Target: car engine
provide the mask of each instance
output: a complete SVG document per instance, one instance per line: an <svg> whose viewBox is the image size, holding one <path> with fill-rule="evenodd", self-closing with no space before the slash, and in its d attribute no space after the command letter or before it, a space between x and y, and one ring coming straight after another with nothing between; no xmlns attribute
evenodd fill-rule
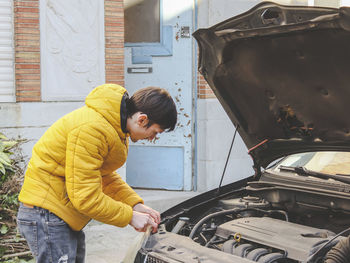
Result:
<svg viewBox="0 0 350 263"><path fill-rule="evenodd" d="M223 244L221 248L222 251L258 262L274 262L280 259L289 259L297 261L304 261L309 257L309 252L319 245L328 240L329 236L333 236L336 234L324 230L305 226L288 222L267 217L247 217L233 220L218 226L216 233L217 238L224 240L227 239Z"/></svg>
<svg viewBox="0 0 350 263"><path fill-rule="evenodd" d="M218 226L215 235L217 240L226 240L220 248L224 252L252 260L258 262L274 262L280 259L288 259L298 261L305 261L308 257L309 253L321 244L327 241L330 237L336 234L330 231L289 222L288 214L281 210L268 210L269 203L256 197L247 196L242 198L227 200L221 200L220 203L228 212L230 209L237 210L242 217L229 221ZM267 216L259 217L257 213L263 211L269 214L281 214L284 220L272 218Z"/></svg>
<svg viewBox="0 0 350 263"><path fill-rule="evenodd" d="M243 262L277 263L282 262L288 263L297 262L308 262L310 256L321 248L327 248L311 262L320 262L337 239L332 240L336 235L333 231L322 227L316 219L320 217L316 212L312 217L308 214L297 216L300 210L288 213L288 209L282 209L261 197L247 195L240 198L231 198L218 200L217 205L198 218L178 217L176 222L169 228L162 224L158 233L150 236L144 248L147 252L147 258L144 262ZM308 222L301 220L304 216L309 219L314 216L314 218Z"/></svg>
<svg viewBox="0 0 350 263"><path fill-rule="evenodd" d="M276 209L270 209L270 203L257 197L247 196L242 198L224 200L220 200L219 204L224 210L212 214L201 220L192 230L189 236L193 238L199 229L199 225L203 224L199 235L193 239L201 243L205 246L214 248L233 255L248 259L255 262L302 262L306 261L310 253L329 240L329 238L336 234L331 231L289 222L288 214L285 211ZM228 216L227 215L236 216L237 218L215 226L212 219L218 216ZM208 242L205 236L206 231L207 233L215 227L215 233ZM273 218L272 215L276 215L281 218ZM211 226L204 222L211 221Z"/></svg>

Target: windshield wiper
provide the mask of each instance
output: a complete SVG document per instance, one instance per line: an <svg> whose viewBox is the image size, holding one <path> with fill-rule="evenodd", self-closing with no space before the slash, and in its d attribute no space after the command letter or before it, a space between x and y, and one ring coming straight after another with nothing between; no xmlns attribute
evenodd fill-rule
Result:
<svg viewBox="0 0 350 263"><path fill-rule="evenodd" d="M350 177L346 177L343 175L337 175L327 174L319 172L312 171L307 169L307 168L300 166L296 167L284 166L282 165L278 167L280 170L281 171L293 172L303 176L311 176L323 179L332 179L349 184L350 184Z"/></svg>

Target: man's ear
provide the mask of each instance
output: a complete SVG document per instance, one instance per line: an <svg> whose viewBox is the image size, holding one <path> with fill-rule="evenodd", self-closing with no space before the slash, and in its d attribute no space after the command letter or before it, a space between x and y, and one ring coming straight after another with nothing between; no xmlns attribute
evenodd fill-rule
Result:
<svg viewBox="0 0 350 263"><path fill-rule="evenodd" d="M148 124L149 120L147 114L142 113L141 112L137 118L137 124L142 127L144 127Z"/></svg>

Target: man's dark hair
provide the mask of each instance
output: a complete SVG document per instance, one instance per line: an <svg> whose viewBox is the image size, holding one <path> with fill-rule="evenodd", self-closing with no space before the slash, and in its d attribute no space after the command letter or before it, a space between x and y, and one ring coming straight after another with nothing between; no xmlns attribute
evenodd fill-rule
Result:
<svg viewBox="0 0 350 263"><path fill-rule="evenodd" d="M127 100L127 114L128 118L132 117L135 113L139 112L143 113L147 115L149 120L147 127L149 127L153 124L158 124L161 128L165 130L170 131L174 130L177 120L177 112L175 104L172 98L168 92L164 89L157 87L147 87L139 90L135 92L129 100Z"/></svg>

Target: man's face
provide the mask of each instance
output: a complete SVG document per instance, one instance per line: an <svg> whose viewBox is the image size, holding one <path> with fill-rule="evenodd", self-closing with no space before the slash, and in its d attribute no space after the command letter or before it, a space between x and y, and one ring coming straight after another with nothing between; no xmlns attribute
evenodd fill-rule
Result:
<svg viewBox="0 0 350 263"><path fill-rule="evenodd" d="M145 139L151 141L155 138L158 133L162 133L164 130L157 124L152 124L151 126L147 127L148 121L147 115L142 114L138 114L140 115L137 115L129 129L130 138L133 142L137 142L139 140L143 140Z"/></svg>

